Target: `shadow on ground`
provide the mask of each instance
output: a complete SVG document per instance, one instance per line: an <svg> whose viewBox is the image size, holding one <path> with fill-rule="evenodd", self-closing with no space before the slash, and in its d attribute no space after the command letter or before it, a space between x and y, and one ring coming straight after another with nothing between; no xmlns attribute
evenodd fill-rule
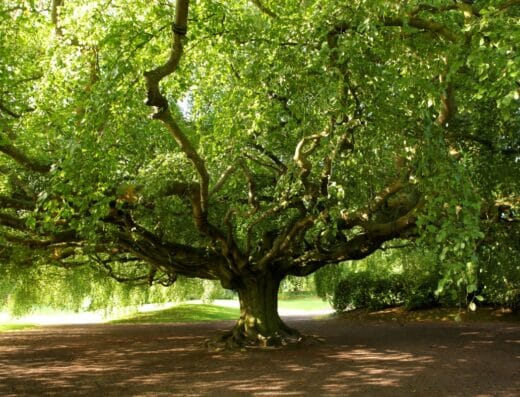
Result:
<svg viewBox="0 0 520 397"><path fill-rule="evenodd" d="M288 319L288 323L309 334L325 337L324 343L291 350L250 351L243 353L208 353L201 348L203 341L217 332L231 327L234 322L219 322L161 325L92 325L49 327L31 331L0 334L0 396L56 395L117 396L303 396L325 396L330 395L353 396L520 396L520 324L511 323L497 324L410 323L403 325L388 323L354 323L339 319L314 320L308 319Z"/></svg>

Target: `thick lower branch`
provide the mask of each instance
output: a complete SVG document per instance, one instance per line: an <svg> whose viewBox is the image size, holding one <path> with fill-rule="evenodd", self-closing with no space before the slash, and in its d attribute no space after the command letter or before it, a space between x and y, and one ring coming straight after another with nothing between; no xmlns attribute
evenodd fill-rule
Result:
<svg viewBox="0 0 520 397"><path fill-rule="evenodd" d="M403 27L406 25L434 33L447 40L451 42L457 42L459 38L458 36L445 26L437 22L429 20L422 19L418 17L413 17L409 18L385 18L382 23L386 26L390 26Z"/></svg>
<svg viewBox="0 0 520 397"><path fill-rule="evenodd" d="M348 240L344 240L338 239L336 244L331 244L327 248L319 247L313 250L310 250L297 257L288 259L282 265L283 271L287 274L302 276L310 274L322 267L328 264L351 260L357 260L365 258L381 247L385 242L393 239L410 235L414 230L416 226L417 216L417 211L421 209L424 203L420 199L406 214L391 222L385 222L381 223L373 222L363 222L358 225L365 229L363 233L355 236Z"/></svg>
<svg viewBox="0 0 520 397"><path fill-rule="evenodd" d="M10 214L4 213L0 213L0 225L21 231L28 231L28 228L24 220L16 217Z"/></svg>
<svg viewBox="0 0 520 397"><path fill-rule="evenodd" d="M22 166L29 170L40 173L48 173L51 168L51 164L43 161L31 158L24 153L20 150L12 145L8 144L2 144L0 147L0 151L8 156Z"/></svg>
<svg viewBox="0 0 520 397"><path fill-rule="evenodd" d="M10 208L20 210L27 210L32 211L35 207L35 203L31 201L20 199L10 198L12 197L6 196L0 196L0 207L5 208Z"/></svg>
<svg viewBox="0 0 520 397"><path fill-rule="evenodd" d="M211 253L204 249L167 242L162 241L158 239L150 233L143 230L137 232L129 233L121 232L117 234L116 244L124 251L130 253L144 262L169 269L180 275L210 279L230 278L229 274L223 274L224 267L218 265L225 264L225 258Z"/></svg>

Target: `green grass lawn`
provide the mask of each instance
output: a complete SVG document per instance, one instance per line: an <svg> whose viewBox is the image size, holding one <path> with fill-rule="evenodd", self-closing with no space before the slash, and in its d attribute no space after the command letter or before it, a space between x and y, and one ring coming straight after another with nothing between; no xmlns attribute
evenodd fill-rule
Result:
<svg viewBox="0 0 520 397"><path fill-rule="evenodd" d="M278 305L279 308L286 309L309 310L309 311L330 309L331 308L329 304L318 297L312 296L307 297L289 298L279 300Z"/></svg>
<svg viewBox="0 0 520 397"><path fill-rule="evenodd" d="M111 324L124 323L128 324L137 323L163 323L186 322L208 321L221 320L235 320L239 318L239 311L238 307L230 307L206 304L180 304L167 309L135 313L109 321ZM279 309L305 310L312 311L331 308L328 304L317 297L306 297L283 298L279 300ZM7 323L5 324L0 324L0 332L22 330L37 327L36 325L27 323ZM233 302L238 306L238 301Z"/></svg>
<svg viewBox="0 0 520 397"><path fill-rule="evenodd" d="M111 324L124 323L156 323L179 322L193 322L202 321L225 320L233 320L239 318L239 310L236 308L231 308L206 304L182 304L168 309L148 312L141 312L133 315L110 321Z"/></svg>
<svg viewBox="0 0 520 397"><path fill-rule="evenodd" d="M15 331L28 329L37 327L35 326L37 325L29 324L23 324L14 323L10 324L0 324L0 332Z"/></svg>
<svg viewBox="0 0 520 397"><path fill-rule="evenodd" d="M239 309L209 304L182 304L166 309L147 312L139 312L135 314L110 321L110 323L115 324L124 323L128 324L137 323L162 323L185 322L210 321L217 320L236 320L239 316ZM285 309L312 310L328 309L330 307L327 303L316 297L299 297L299 298L279 300L279 307Z"/></svg>

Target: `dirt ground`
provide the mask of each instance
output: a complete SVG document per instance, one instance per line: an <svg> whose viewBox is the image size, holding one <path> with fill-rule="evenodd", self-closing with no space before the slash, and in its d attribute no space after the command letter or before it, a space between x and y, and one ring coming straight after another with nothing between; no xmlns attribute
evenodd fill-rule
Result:
<svg viewBox="0 0 520 397"><path fill-rule="evenodd" d="M215 322L182 324L118 325L83 325L44 327L35 330L0 334L0 396L82 395L89 396L380 396L520 396L520 322L494 323L412 322L389 321L371 322L333 318L317 320L310 318L287 318L287 323L306 333L324 337L324 342L294 349L263 350L229 353L210 353L201 348L204 340L232 326L234 322Z"/></svg>

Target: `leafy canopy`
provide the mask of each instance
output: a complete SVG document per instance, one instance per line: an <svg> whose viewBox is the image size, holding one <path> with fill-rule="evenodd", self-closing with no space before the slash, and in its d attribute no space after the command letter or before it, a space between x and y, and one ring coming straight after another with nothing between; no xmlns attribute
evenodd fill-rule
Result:
<svg viewBox="0 0 520 397"><path fill-rule="evenodd" d="M476 247L484 236L485 222L494 222L504 214L498 206L518 207L520 138L519 75L520 9L518 1L490 0L470 4L443 0L397 2L385 1L197 1L85 0L73 1L3 0L0 11L0 276L9 282L7 297L15 279L42 280L52 276L54 267L70 270L78 280L72 285L91 285L90 274L133 283L172 284L179 275L220 280L226 288L239 288L243 280L260 274L307 275L327 264L366 257L392 239L401 238L436 247L439 260L446 263L448 277L473 289L476 275Z"/></svg>

